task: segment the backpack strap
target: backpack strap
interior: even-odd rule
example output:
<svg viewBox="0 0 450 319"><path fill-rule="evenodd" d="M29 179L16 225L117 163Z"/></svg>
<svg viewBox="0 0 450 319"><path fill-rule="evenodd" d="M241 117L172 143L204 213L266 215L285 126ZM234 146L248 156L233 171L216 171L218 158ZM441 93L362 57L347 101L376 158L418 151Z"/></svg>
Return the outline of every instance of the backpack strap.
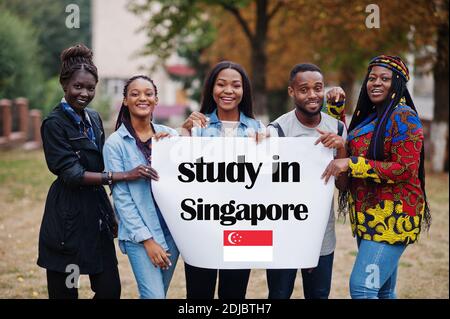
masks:
<svg viewBox="0 0 450 319"><path fill-rule="evenodd" d="M343 132L344 126L342 122L338 120L338 127L337 131L338 129L337 134L340 136L342 136Z"/></svg>
<svg viewBox="0 0 450 319"><path fill-rule="evenodd" d="M284 131L282 129L279 123L277 122L272 122L267 126L271 126L273 127L277 130L279 138L280 137L285 137Z"/></svg>

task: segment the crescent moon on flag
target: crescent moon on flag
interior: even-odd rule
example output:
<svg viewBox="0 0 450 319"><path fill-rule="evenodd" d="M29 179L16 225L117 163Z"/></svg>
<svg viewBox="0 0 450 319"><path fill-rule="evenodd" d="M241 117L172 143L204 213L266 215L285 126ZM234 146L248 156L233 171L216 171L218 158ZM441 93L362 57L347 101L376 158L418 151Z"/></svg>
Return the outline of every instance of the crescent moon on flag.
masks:
<svg viewBox="0 0 450 319"><path fill-rule="evenodd" d="M231 244L235 245L236 244L232 239L232 235L236 233L237 232L231 232L228 236L228 240Z"/></svg>

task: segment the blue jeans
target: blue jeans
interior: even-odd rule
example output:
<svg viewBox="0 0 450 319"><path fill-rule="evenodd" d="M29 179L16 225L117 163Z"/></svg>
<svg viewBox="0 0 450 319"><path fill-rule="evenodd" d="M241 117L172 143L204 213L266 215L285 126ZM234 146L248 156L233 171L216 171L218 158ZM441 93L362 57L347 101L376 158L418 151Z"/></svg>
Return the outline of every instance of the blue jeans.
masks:
<svg viewBox="0 0 450 319"><path fill-rule="evenodd" d="M165 238L171 255L169 258L172 264L172 266L167 270L163 270L159 267L155 267L151 262L148 256L143 244L131 242L132 241L123 241L124 246L132 268L137 283L140 296L141 299L165 299L169 285L175 269L179 254L179 252L171 235L165 233Z"/></svg>
<svg viewBox="0 0 450 319"><path fill-rule="evenodd" d="M395 245L367 240L357 238L358 252L350 278L350 294L353 299L396 299L396 294L395 290L399 260L407 245Z"/></svg>
<svg viewBox="0 0 450 319"><path fill-rule="evenodd" d="M334 253L324 256L320 256L318 266L312 269L302 269L303 289L305 299L326 299L328 298L331 286L332 272ZM289 299L293 292L297 269L267 269L267 279L269 291L268 299Z"/></svg>

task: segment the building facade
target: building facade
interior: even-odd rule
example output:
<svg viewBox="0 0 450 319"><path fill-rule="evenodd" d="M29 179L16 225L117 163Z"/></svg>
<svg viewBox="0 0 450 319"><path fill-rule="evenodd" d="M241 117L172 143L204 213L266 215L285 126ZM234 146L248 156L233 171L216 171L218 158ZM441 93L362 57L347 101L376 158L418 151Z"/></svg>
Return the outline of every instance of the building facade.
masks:
<svg viewBox="0 0 450 319"><path fill-rule="evenodd" d="M126 80L132 76L142 74L150 76L154 81L158 89L159 102L154 114L154 121L164 123L173 127L178 127L182 122L190 109L195 109L195 103L187 98L187 94L183 89L181 83L171 80L168 71L179 68L184 64L181 58L172 55L164 66L156 67L154 71L150 71L152 67L156 65L156 57L144 56L140 54L148 40L145 32L139 32L139 28L144 24L143 18L134 14L127 9L128 0L92 0L92 45L94 53L94 60L99 72L99 94L103 99L107 98L111 104L111 120L115 119L123 98L123 87Z"/></svg>

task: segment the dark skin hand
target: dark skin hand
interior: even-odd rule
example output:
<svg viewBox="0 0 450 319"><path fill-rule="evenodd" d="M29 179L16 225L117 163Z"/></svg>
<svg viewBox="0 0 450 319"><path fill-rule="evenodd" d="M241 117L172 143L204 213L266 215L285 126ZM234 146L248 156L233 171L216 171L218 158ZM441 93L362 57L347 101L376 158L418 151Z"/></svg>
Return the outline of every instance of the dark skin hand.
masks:
<svg viewBox="0 0 450 319"><path fill-rule="evenodd" d="M206 127L209 120L204 114L195 111L190 114L190 115L185 121L182 126L183 130L183 135L185 136L189 136L191 135L191 131L193 127L199 127L204 128Z"/></svg>
<svg viewBox="0 0 450 319"><path fill-rule="evenodd" d="M334 133L328 132L323 131L317 128L316 127L317 132L322 135L315 141L314 145L321 143L326 147L329 148L334 148L338 150L339 151L345 151L345 142L342 137Z"/></svg>
<svg viewBox="0 0 450 319"><path fill-rule="evenodd" d="M150 180L151 179L158 181L159 177L155 169L148 165L140 165L129 171L123 172L113 172L112 177L113 183L124 181L133 181L142 178ZM91 172L85 171L82 184L85 185L102 185L102 173Z"/></svg>
<svg viewBox="0 0 450 319"><path fill-rule="evenodd" d="M112 177L113 183L124 181L132 181L137 180L143 178L148 180L152 180L159 181L159 176L156 170L149 165L144 165L142 164L129 171L123 172L113 172ZM102 185L102 173L92 172L85 171L82 183L84 185ZM163 138L172 136L166 132L160 132L153 135L156 141Z"/></svg>
<svg viewBox="0 0 450 319"><path fill-rule="evenodd" d="M339 158L332 160L327 167L321 177L323 179L325 179L325 183L327 183L330 177L333 176L338 177L336 178L342 179L342 183L343 184L339 185L336 183L337 188L341 190L345 189L348 181L348 177L345 173L348 171L349 167L349 158Z"/></svg>
<svg viewBox="0 0 450 319"><path fill-rule="evenodd" d="M151 238L144 241L143 242L144 247L150 260L155 267L159 267L164 270L166 270L172 265L169 258L172 255L166 251L152 238Z"/></svg>
<svg viewBox="0 0 450 319"><path fill-rule="evenodd" d="M331 148L335 148L337 151L336 158L331 161L320 178L325 179L325 184L328 183L330 177L335 175L336 179L335 184L338 189L342 190L346 189L348 182L348 178L346 174L348 167L348 161L346 148L346 144L343 138L335 133L327 132L321 130L317 128L315 129L320 133L320 137L316 140L315 145L322 143L326 147Z"/></svg>
<svg viewBox="0 0 450 319"><path fill-rule="evenodd" d="M333 87L333 88L329 90L326 94L326 97L328 101L332 101L336 103L340 101L344 101L346 97L345 94L344 90L340 87Z"/></svg>

